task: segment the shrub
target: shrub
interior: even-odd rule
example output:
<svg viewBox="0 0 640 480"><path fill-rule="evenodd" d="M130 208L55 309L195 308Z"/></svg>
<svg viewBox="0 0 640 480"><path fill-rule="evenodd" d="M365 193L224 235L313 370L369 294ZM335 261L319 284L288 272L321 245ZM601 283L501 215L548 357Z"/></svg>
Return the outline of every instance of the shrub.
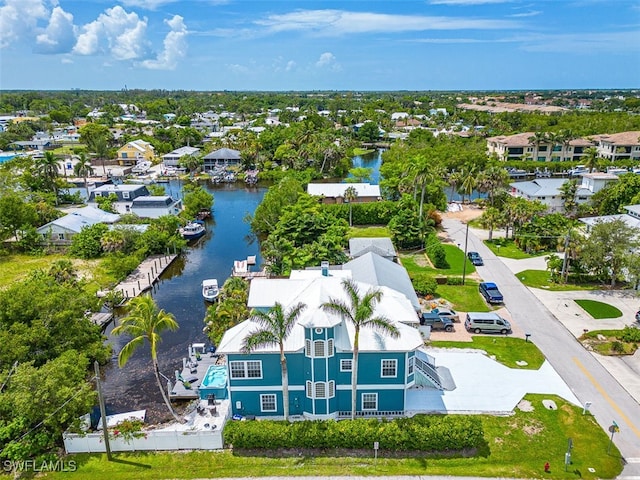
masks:
<svg viewBox="0 0 640 480"><path fill-rule="evenodd" d="M640 329L634 328L627 326L625 326L619 338L625 342L630 342L634 343L636 342L640 342Z"/></svg>
<svg viewBox="0 0 640 480"><path fill-rule="evenodd" d="M624 344L621 342L616 340L612 342L611 347L612 351L616 353L624 353Z"/></svg>
<svg viewBox="0 0 640 480"><path fill-rule="evenodd" d="M437 288L437 282L435 278L427 274L423 273L417 273L412 276L411 279L414 289L419 295L427 296L428 295L435 295Z"/></svg>
<svg viewBox="0 0 640 480"><path fill-rule="evenodd" d="M338 448L351 449L370 449L374 442L379 442L380 449L384 451L414 451L433 452L456 451L478 448L484 444L484 435L481 419L474 416L415 415L415 417L397 419L390 421L380 421L376 419L360 419L339 421L305 421L297 422L273 421L229 422L225 427L225 442L237 449L253 449L272 450L285 448L318 449Z"/></svg>

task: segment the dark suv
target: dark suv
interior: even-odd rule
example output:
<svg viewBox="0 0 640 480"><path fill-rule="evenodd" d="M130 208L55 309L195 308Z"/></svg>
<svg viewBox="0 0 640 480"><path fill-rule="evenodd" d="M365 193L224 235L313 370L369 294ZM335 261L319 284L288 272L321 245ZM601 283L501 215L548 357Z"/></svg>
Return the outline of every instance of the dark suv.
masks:
<svg viewBox="0 0 640 480"><path fill-rule="evenodd" d="M483 282L479 284L479 290L488 303L493 304L499 304L503 303L503 296L499 290L496 284L491 282Z"/></svg>
<svg viewBox="0 0 640 480"><path fill-rule="evenodd" d="M477 252L472 251L467 253L467 255L469 259L474 266L480 266L484 265L482 257L480 256L478 252Z"/></svg>

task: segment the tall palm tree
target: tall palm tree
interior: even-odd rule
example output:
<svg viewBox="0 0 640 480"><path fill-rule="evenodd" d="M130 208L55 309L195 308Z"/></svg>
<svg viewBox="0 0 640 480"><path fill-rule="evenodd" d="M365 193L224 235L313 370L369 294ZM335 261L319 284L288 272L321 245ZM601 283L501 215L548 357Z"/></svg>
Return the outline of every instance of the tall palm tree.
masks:
<svg viewBox="0 0 640 480"><path fill-rule="evenodd" d="M528 138L529 143L534 146L534 151L533 158L536 162L538 160L539 148L541 143L543 143L546 139L546 134L537 130L533 135Z"/></svg>
<svg viewBox="0 0 640 480"><path fill-rule="evenodd" d="M143 295L130 300L128 307L128 314L112 332L114 335L127 334L133 338L120 350L118 357L118 363L121 368L126 364L136 350L145 343L145 339L149 342L154 374L165 404L175 419L181 423L184 421L174 412L161 381L157 355L158 345L161 341L160 333L165 330L176 331L179 326L173 315L158 308L151 295Z"/></svg>
<svg viewBox="0 0 640 480"><path fill-rule="evenodd" d="M349 226L352 226L352 203L358 198L358 193L354 186L350 186L345 189L344 194L344 199L349 205Z"/></svg>
<svg viewBox="0 0 640 480"><path fill-rule="evenodd" d="M89 193L87 179L88 175L93 175L94 170L89 159L87 158L85 153L81 153L79 156L78 161L74 166L74 174L79 177L83 178L87 199L89 198Z"/></svg>
<svg viewBox="0 0 640 480"><path fill-rule="evenodd" d="M561 141L561 137L559 134L552 132L547 132L545 135L545 141L549 143L549 161L553 161L553 155L554 149Z"/></svg>
<svg viewBox="0 0 640 480"><path fill-rule="evenodd" d="M261 346L269 346L278 345L280 353L280 359L282 380L283 398L283 408L285 421L289 419L289 395L287 362L284 350L284 343L289 336L299 317L302 312L307 306L302 303L297 303L284 312L282 304L276 302L274 306L266 312L258 311L254 311L249 320L259 323L260 327L251 333L245 338L242 350L246 353L250 353Z"/></svg>
<svg viewBox="0 0 640 480"><path fill-rule="evenodd" d="M354 328L352 374L352 403L351 418L355 419L357 400L359 341L360 332L361 328L371 328L394 338L399 338L399 329L387 317L380 315L374 315L376 305L382 298L382 291L372 287L362 296L358 284L351 279L343 279L342 285L347 296L347 301L340 298L329 298L328 302L322 304L323 310L337 315L353 324Z"/></svg>
<svg viewBox="0 0 640 480"><path fill-rule="evenodd" d="M586 168L588 168L590 173L598 168L599 155L598 151L596 147L588 147L584 152L585 154L584 159Z"/></svg>
<svg viewBox="0 0 640 480"><path fill-rule="evenodd" d="M51 151L47 151L42 158L36 160L36 169L46 190L49 190L53 192L55 197L55 204L58 205L58 188L57 184L58 170L58 164L61 159Z"/></svg>
<svg viewBox="0 0 640 480"><path fill-rule="evenodd" d="M458 192L462 195L462 202L464 205L464 198L466 193L470 198L473 191L477 183L477 172L476 168L469 168L469 166L466 170L462 170L461 174L460 183L458 188Z"/></svg>
<svg viewBox="0 0 640 480"><path fill-rule="evenodd" d="M493 206L496 192L507 184L509 180L509 173L503 168L497 165L493 165L479 173L477 180L477 187L479 191L488 193L490 207Z"/></svg>

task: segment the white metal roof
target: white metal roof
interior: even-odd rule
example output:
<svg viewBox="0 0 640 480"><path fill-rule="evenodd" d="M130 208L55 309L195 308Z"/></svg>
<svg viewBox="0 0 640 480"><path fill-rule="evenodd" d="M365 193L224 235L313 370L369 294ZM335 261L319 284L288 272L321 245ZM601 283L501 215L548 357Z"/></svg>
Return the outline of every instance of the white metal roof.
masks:
<svg viewBox="0 0 640 480"><path fill-rule="evenodd" d="M329 197L344 197L346 188L352 187L356 190L358 197L380 197L381 195L379 185L372 185L368 183L308 183L307 192L311 195Z"/></svg>

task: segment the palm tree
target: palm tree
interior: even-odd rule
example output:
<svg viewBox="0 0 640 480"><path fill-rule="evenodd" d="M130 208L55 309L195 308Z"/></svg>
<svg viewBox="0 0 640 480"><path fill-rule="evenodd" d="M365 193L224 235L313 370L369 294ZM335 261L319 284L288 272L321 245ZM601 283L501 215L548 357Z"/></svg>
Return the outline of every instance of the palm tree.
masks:
<svg viewBox="0 0 640 480"><path fill-rule="evenodd" d="M539 148L541 143L543 143L546 139L546 135L542 132L538 131L528 138L529 143L534 146L534 153L533 158L536 162L538 160Z"/></svg>
<svg viewBox="0 0 640 480"><path fill-rule="evenodd" d="M359 341L360 329L365 328L371 328L394 338L398 338L400 334L396 326L387 318L381 315L375 316L375 308L382 298L382 291L371 287L362 297L357 283L351 279L343 279L342 285L347 296L347 301L337 298L329 298L328 302L322 304L323 310L340 316L344 320L348 320L354 327L352 374L352 405L351 418L355 419L357 400Z"/></svg>
<svg viewBox="0 0 640 480"><path fill-rule="evenodd" d="M547 132L545 135L545 140L550 144L549 147L549 160L553 162L553 154L555 146L561 141L561 137L559 134L552 132Z"/></svg>
<svg viewBox="0 0 640 480"><path fill-rule="evenodd" d="M43 184L46 190L51 190L54 194L56 207L58 204L58 190L57 186L58 168L58 164L61 159L51 151L46 151L44 156L36 161L36 168Z"/></svg>
<svg viewBox="0 0 640 480"><path fill-rule="evenodd" d="M599 155L598 151L596 147L588 147L584 152L585 154L584 159L586 168L588 168L590 174L593 170L597 170L598 166Z"/></svg>
<svg viewBox="0 0 640 480"><path fill-rule="evenodd" d="M578 189L578 184L576 179L572 179L567 181L560 186L559 190L565 212L566 215L571 218L574 218L575 211L577 206L576 198L576 194Z"/></svg>
<svg viewBox="0 0 640 480"><path fill-rule="evenodd" d="M344 194L344 199L349 205L349 225L352 226L352 203L358 198L358 193L354 186L350 186L345 189Z"/></svg>
<svg viewBox="0 0 640 480"><path fill-rule="evenodd" d="M459 186L458 191L462 196L462 202L464 205L464 200L465 194L471 197L473 190L477 183L477 170L474 168L468 168L467 171L463 170L461 174L461 181Z"/></svg>
<svg viewBox="0 0 640 480"><path fill-rule="evenodd" d="M509 182L509 173L503 168L497 165L493 165L480 173L477 178L477 187L479 191L488 193L490 207L494 205L494 200L496 192Z"/></svg>
<svg viewBox="0 0 640 480"><path fill-rule="evenodd" d="M86 156L84 152L79 155L78 162L74 166L74 174L79 177L83 177L87 198L89 198L89 193L87 179L88 175L93 175L94 171L90 161L89 161Z"/></svg>
<svg viewBox="0 0 640 480"><path fill-rule="evenodd" d="M102 167L103 171L103 175L106 176L105 160L108 154L108 146L107 139L103 136L98 136L93 142L93 149L96 156L101 162Z"/></svg>
<svg viewBox="0 0 640 480"><path fill-rule="evenodd" d="M244 344L242 350L246 353L250 353L260 347L278 345L280 353L280 359L282 380L283 398L283 408L285 421L289 419L289 395L287 362L284 350L284 343L289 336L299 317L302 312L307 306L302 303L297 303L285 312L281 303L276 302L274 306L266 312L259 311L255 310L249 320L256 322L261 326L248 335L244 340Z"/></svg>
<svg viewBox="0 0 640 480"><path fill-rule="evenodd" d="M480 219L481 224L484 228L488 228L489 232L488 236L488 240L492 242L493 236L493 232L496 226L500 225L503 220L503 216L499 210L493 207L490 207L485 210Z"/></svg>
<svg viewBox="0 0 640 480"><path fill-rule="evenodd" d="M160 309L149 294L132 299L128 306L128 315L122 319L120 325L114 328L112 334L119 335L125 333L133 338L123 346L118 356L118 362L120 369L126 364L136 350L147 340L149 343L153 368L157 383L166 406L177 421L183 422L173 409L161 381L157 355L158 344L161 340L160 333L165 330L176 331L179 326L173 315Z"/></svg>

